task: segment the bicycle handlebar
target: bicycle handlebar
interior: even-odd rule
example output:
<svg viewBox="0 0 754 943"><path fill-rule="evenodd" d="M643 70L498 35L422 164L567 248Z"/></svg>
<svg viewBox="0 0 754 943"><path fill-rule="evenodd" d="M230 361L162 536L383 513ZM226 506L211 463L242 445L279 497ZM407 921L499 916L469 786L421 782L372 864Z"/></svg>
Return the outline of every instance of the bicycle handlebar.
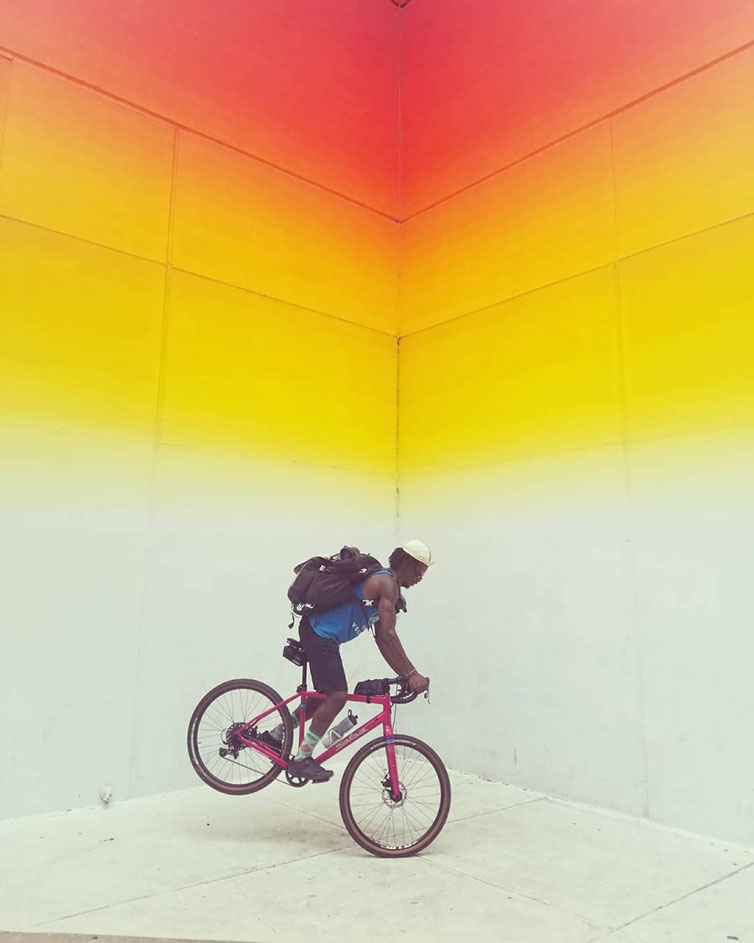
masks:
<svg viewBox="0 0 754 943"><path fill-rule="evenodd" d="M401 704L410 703L418 697L419 692L412 691L405 679L398 677L391 679L385 679L389 685L397 685L400 689L395 695L391 695L391 703L396 704ZM425 691L425 697L429 697L429 678L427 678L428 685Z"/></svg>
<svg viewBox="0 0 754 943"><path fill-rule="evenodd" d="M354 688L354 695L366 696L367 700L373 697L384 697L389 695L392 704L404 704L415 700L419 693L411 689L406 679L399 677L391 678L373 679L360 681ZM424 692L427 699L429 699L429 681L427 677L427 687ZM398 690L395 694L390 695L391 686L397 686Z"/></svg>

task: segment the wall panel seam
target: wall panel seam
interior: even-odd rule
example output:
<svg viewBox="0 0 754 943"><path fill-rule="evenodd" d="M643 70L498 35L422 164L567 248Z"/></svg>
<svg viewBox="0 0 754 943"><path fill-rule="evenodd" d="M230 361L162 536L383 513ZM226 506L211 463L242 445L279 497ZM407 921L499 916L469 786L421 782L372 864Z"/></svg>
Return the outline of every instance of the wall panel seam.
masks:
<svg viewBox="0 0 754 943"><path fill-rule="evenodd" d="M457 314L432 324L399 335L401 340L432 331L448 324L486 312L496 307L528 296L540 291L571 280L609 268L613 263L609 262L573 273L559 279L543 283L525 291L502 297L479 308Z"/></svg>
<svg viewBox="0 0 754 943"><path fill-rule="evenodd" d="M144 644L146 636L147 598L148 591L153 527L156 497L155 490L161 436L167 349L168 315L170 299L172 244L178 159L178 128L173 130L173 143L166 251L157 382L155 394L155 407L145 527L144 561L137 633L136 674L134 685L131 725L131 735L128 796L134 796L136 780L136 760L139 754L137 741L139 712L142 690L142 677L145 660Z"/></svg>
<svg viewBox="0 0 754 943"><path fill-rule="evenodd" d="M532 158L628 110L722 63L754 48L754 39L657 87L625 104L599 116L592 120L490 172L468 184L448 194L407 216L401 218L399 222L404 223L446 203L458 196L487 182L491 179Z"/></svg>
<svg viewBox="0 0 754 943"><path fill-rule="evenodd" d="M388 331L335 315L329 312L310 307L282 297L268 295L250 288L187 269L171 265L171 271L186 274L254 295L318 316L326 318L387 337L395 339L396 333ZM82 236L32 221L0 213L0 220L6 220L56 235L140 261L165 268L166 260L140 255L127 250L92 240Z"/></svg>
<svg viewBox="0 0 754 943"><path fill-rule="evenodd" d="M2 173L2 169L6 121L11 92L11 86L13 79L14 68L13 67L13 59L0 56L0 61L9 63L9 70L8 83L4 100L0 101L0 173Z"/></svg>
<svg viewBox="0 0 754 943"><path fill-rule="evenodd" d="M400 338L396 338L396 395L395 399L396 419L395 450L395 531L397 540L400 534L401 520L401 503L400 484L402 475L400 462L401 448L400 422L401 412L400 390L401 364L401 345Z"/></svg>
<svg viewBox="0 0 754 943"><path fill-rule="evenodd" d="M14 216L0 212L0 218L74 240L77 242L114 252L120 255L141 261L164 266L166 262L165 258L159 258L139 254L129 250L91 239L69 231L46 225L30 219Z"/></svg>
<svg viewBox="0 0 754 943"><path fill-rule="evenodd" d="M0 45L0 53L54 75L79 87L89 90L121 105L126 106L150 118L170 125L174 128L194 134L210 142L223 147L293 178L306 183L380 217L396 222L400 221L394 214L378 209L321 183L259 156L254 153L220 138L169 117L72 75L6 47Z"/></svg>
<svg viewBox="0 0 754 943"><path fill-rule="evenodd" d="M402 12L400 8L397 17L398 66L398 125L397 129L398 133L398 211L399 221L402 222L403 202L403 169L402 165L403 155L403 128L402 97L403 93L402 86L403 75L402 68L403 57L402 50Z"/></svg>
<svg viewBox="0 0 754 943"><path fill-rule="evenodd" d="M633 636L638 705L641 728L639 732L643 779L642 800L644 814L649 818L649 775L647 711L643 669L643 656L638 601L639 597L635 545L635 516L629 451L625 332L623 311L619 257L617 181L614 143L613 122L609 121L611 188L613 203L614 249L613 275L615 292L616 342L618 364L618 385L626 523L626 535L628 566L629 615Z"/></svg>
<svg viewBox="0 0 754 943"><path fill-rule="evenodd" d="M399 335L401 339L428 332L453 322L482 313L500 305L507 303L576 278L590 274L609 267L615 263L611 262L605 264L578 271L556 280L543 283L525 291L512 295L504 296L479 308L457 314L432 324ZM617 256L616 261L619 264L662 248L754 217L754 212L748 212L740 215L722 220L709 226L703 227L643 248L639 250Z"/></svg>
<svg viewBox="0 0 754 943"><path fill-rule="evenodd" d="M220 279L177 266L171 265L171 271L185 274L251 294L264 299L275 302L318 316L327 318L331 320L393 339L397 338L396 334L391 332L350 320L328 312L306 306L281 297L272 296L244 286L224 281Z"/></svg>

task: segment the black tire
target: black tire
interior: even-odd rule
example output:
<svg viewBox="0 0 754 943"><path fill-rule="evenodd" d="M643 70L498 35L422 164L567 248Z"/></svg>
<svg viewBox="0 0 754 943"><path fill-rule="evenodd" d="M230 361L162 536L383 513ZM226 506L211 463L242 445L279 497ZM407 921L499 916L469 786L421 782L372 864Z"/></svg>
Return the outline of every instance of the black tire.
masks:
<svg viewBox="0 0 754 943"><path fill-rule="evenodd" d="M386 745L384 736L369 742L354 755L344 771L340 787L340 809L345 826L354 840L367 851L377 856L395 858L412 856L426 849L442 830L449 812L451 801L451 788L447 770L437 753L423 741L407 735L395 735L396 758L403 797L401 803L394 803L382 782L388 774Z"/></svg>
<svg viewBox="0 0 754 943"><path fill-rule="evenodd" d="M234 724L244 722L282 702L283 698L271 687L261 682L248 679L236 679L219 684L205 695L194 710L188 728L187 742L189 755L193 767L203 781L216 790L229 795L246 795L262 789L276 779L284 769L251 747L240 744L236 755L222 756L233 752L228 749L229 728ZM281 753L284 757L288 756L293 739L292 721L287 705L283 705L259 722L258 732L268 731L281 723L285 726Z"/></svg>

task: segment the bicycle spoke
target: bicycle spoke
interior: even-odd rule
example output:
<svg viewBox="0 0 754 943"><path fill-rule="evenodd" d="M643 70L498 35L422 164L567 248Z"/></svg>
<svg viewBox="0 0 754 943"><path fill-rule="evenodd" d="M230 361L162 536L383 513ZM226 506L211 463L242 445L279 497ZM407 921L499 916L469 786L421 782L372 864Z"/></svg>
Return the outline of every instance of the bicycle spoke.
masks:
<svg viewBox="0 0 754 943"><path fill-rule="evenodd" d="M261 689L258 682L240 681L231 686L221 686L192 719L191 745L190 750L195 765L207 782L221 790L250 792L265 785L281 770L277 764L253 747L247 746L240 740L237 731L254 717L273 708L277 702L266 691ZM269 731L284 721L283 709L277 709L256 725L256 734ZM243 735L247 739L255 735L250 727Z"/></svg>
<svg viewBox="0 0 754 943"><path fill-rule="evenodd" d="M439 817L447 814L442 782L435 764L420 748L408 743L396 743L395 750L397 771L401 800L394 801L390 793L390 775L385 745L376 745L372 751L365 755L352 774L348 787L348 808L356 828L372 845L387 850L401 852L419 844L434 829Z"/></svg>

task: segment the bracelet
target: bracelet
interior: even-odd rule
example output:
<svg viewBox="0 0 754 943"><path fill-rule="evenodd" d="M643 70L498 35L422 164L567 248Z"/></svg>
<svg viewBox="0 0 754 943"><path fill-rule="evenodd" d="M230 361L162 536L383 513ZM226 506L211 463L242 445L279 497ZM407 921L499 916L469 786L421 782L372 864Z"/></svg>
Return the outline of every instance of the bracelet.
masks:
<svg viewBox="0 0 754 943"><path fill-rule="evenodd" d="M419 674L418 670L414 668L405 676L406 680L415 674Z"/></svg>

